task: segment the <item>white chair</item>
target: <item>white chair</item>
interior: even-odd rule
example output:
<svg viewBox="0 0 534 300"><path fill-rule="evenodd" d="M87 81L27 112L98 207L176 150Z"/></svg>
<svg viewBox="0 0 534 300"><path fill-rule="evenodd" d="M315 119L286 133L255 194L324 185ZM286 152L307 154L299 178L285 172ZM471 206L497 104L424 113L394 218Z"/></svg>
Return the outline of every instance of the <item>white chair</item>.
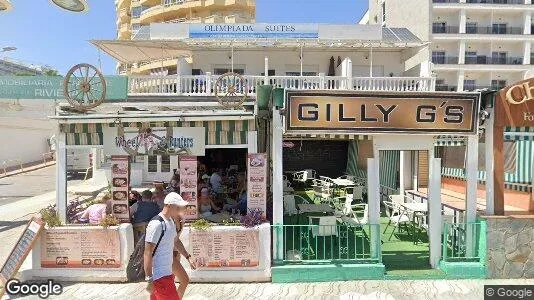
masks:
<svg viewBox="0 0 534 300"><path fill-rule="evenodd" d="M315 179L314 182L313 188L314 194L315 199L319 198L321 202L330 203L332 202L333 194L333 186L329 183L325 181Z"/></svg>
<svg viewBox="0 0 534 300"><path fill-rule="evenodd" d="M308 176L308 171L304 170L302 171L298 171L294 173L293 174L293 181L298 182L303 184L307 183L308 179L310 179Z"/></svg>
<svg viewBox="0 0 534 300"><path fill-rule="evenodd" d="M289 215L298 214L298 211L295 204L295 195L284 195L283 198L283 202L284 214Z"/></svg>
<svg viewBox="0 0 534 300"><path fill-rule="evenodd" d="M313 237L320 236L338 236L337 223L336 217L332 216L322 216L320 217L309 217L310 226L311 225L313 225L313 220L319 219L318 220L318 226L311 226L312 232Z"/></svg>
<svg viewBox="0 0 534 300"><path fill-rule="evenodd" d="M395 229L399 227L399 225L409 223L410 219L408 216L407 211L400 205L390 201L382 201L385 207L386 215L389 219L388 223L383 231L384 235L388 227L393 223L394 227L388 239L389 242L394 233Z"/></svg>
<svg viewBox="0 0 534 300"><path fill-rule="evenodd" d="M346 196L351 198L353 200L363 201L363 186L355 186L353 187L349 187L346 189L347 193Z"/></svg>

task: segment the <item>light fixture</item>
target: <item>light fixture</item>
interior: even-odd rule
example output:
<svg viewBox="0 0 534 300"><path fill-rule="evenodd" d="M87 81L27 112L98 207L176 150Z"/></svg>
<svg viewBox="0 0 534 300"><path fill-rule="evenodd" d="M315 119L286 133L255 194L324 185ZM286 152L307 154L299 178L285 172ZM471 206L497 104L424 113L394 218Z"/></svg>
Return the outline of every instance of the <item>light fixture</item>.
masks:
<svg viewBox="0 0 534 300"><path fill-rule="evenodd" d="M0 0L0 12L6 12L12 9L12 5L10 1L8 0Z"/></svg>
<svg viewBox="0 0 534 300"><path fill-rule="evenodd" d="M63 9L71 12L75 12L79 13L88 11L88 5L86 1L87 0L50 0L52 3L59 7Z"/></svg>

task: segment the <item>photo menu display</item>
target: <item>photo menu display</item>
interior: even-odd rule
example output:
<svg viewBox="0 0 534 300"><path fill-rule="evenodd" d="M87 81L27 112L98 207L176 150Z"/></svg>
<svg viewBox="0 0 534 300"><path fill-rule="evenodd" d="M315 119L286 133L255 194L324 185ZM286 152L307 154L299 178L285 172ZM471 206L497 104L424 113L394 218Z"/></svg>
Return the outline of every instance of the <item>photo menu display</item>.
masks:
<svg viewBox="0 0 534 300"><path fill-rule="evenodd" d="M179 156L180 184L180 192L183 199L188 202L186 209L186 213L185 220L198 219L197 199L198 201L197 188L197 156Z"/></svg>
<svg viewBox="0 0 534 300"><path fill-rule="evenodd" d="M111 171L112 183L111 181L112 189L112 201L111 208L113 215L117 217L121 223L126 223L130 222L130 218L128 202L129 198L130 165L128 156L119 156L113 155L111 158L112 164Z"/></svg>

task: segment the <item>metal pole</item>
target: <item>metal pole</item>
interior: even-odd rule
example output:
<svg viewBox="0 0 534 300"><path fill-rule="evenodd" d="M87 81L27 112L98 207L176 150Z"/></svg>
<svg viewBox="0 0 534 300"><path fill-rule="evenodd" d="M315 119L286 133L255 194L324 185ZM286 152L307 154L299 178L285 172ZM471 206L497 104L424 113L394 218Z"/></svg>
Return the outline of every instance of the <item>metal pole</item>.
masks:
<svg viewBox="0 0 534 300"><path fill-rule="evenodd" d="M234 70L234 47L232 43L231 50L231 71L233 74Z"/></svg>
<svg viewBox="0 0 534 300"><path fill-rule="evenodd" d="M303 76L303 46L304 45L300 44L300 76Z"/></svg>

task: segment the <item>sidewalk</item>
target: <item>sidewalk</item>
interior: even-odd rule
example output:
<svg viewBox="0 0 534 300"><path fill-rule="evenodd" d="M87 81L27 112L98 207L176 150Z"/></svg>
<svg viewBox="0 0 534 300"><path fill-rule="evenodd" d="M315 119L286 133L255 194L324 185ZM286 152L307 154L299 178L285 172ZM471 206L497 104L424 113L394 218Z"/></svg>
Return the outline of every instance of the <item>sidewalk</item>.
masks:
<svg viewBox="0 0 534 300"><path fill-rule="evenodd" d="M507 284L534 284L534 280L420 280L406 281L386 280L382 281L364 281L282 284L263 283L245 284L193 284L189 286L184 299L189 300L217 299L215 300L261 299L379 299L404 299L408 300L421 299L444 300L455 299L464 300L484 298L484 284L502 285ZM148 294L144 291L145 283L123 284L91 284L77 283L65 285L63 295L50 297L50 299L89 299L93 300L102 299L148 299ZM37 296L23 298L26 299L39 299Z"/></svg>

